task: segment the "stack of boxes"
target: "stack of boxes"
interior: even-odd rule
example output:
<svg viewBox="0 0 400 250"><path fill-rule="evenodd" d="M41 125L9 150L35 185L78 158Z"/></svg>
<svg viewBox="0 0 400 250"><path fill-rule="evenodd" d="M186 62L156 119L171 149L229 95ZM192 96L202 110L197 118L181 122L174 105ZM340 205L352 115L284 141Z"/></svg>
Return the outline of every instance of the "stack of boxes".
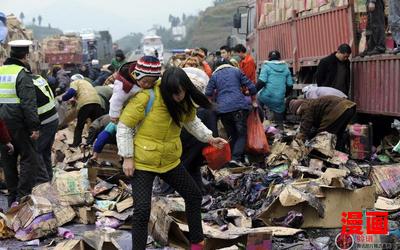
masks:
<svg viewBox="0 0 400 250"><path fill-rule="evenodd" d="M262 11L263 14L261 15L259 23L259 27L261 28L265 26L289 20L294 17L299 16L303 16L320 12L328 10L332 8L343 6L348 4L348 0L267 0Z"/></svg>
<svg viewBox="0 0 400 250"><path fill-rule="evenodd" d="M47 38L43 40L43 51L46 53L50 54L67 53L71 53L78 54L82 53L82 46L80 37L55 36L53 37Z"/></svg>

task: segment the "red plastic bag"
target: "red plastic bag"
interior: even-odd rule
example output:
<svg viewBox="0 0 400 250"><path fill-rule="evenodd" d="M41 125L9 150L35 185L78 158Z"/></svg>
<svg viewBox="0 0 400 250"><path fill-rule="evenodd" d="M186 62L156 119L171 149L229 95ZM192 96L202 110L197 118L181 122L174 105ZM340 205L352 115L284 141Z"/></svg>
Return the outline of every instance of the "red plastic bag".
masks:
<svg viewBox="0 0 400 250"><path fill-rule="evenodd" d="M216 148L211 145L207 146L208 147L203 148L202 153L206 160L208 164L208 167L214 170L216 170L220 169L220 168L231 160L231 152L229 143L226 143L222 149L220 149Z"/></svg>
<svg viewBox="0 0 400 250"><path fill-rule="evenodd" d="M247 143L246 148L248 152L258 154L264 154L269 152L269 147L266 134L265 133L263 125L261 122L260 118L256 109L254 109L249 115L247 121Z"/></svg>

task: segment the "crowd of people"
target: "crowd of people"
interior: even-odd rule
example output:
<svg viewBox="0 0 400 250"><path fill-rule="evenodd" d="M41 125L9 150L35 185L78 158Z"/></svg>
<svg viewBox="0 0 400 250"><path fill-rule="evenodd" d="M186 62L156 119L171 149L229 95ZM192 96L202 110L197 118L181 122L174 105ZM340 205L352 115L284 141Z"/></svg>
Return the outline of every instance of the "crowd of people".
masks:
<svg viewBox="0 0 400 250"><path fill-rule="evenodd" d="M233 158L226 167L241 167L246 165L245 150L247 135L247 118L251 110L256 109L262 118L266 117L275 123L280 132L284 132L284 119L287 111L300 116L302 122L297 139L308 139L321 131L327 131L338 135L338 147L343 148L342 133L355 112L355 104L347 99L348 83L347 61L351 52L349 45L341 45L337 51L322 61L317 71L318 86L309 86L303 90L305 98L287 101L294 82L288 66L281 58L279 51L270 51L268 60L262 64L260 73L257 78L255 61L241 43L234 47L222 46L211 61L206 48L197 48L189 51L184 55L177 56L163 66L155 55L146 55L135 61L127 62L122 51L117 50L114 58L109 65L100 66L97 60L81 66L78 72L70 73L55 65L45 78L31 74L28 59L30 41L10 41L11 55L0 69L0 114L1 164L4 169L9 196L9 205L14 206L23 197L29 194L34 186L52 180L51 150L56 132L60 128L57 107L69 103L75 107L77 120L71 147L93 146L93 160L97 159L105 144L118 144L118 155L123 159L122 170L131 180L134 208L132 234L133 249L145 249L147 237L147 226L150 214L154 178L162 179L165 191L177 191L185 200L187 218L192 249L202 249L204 237L201 222L201 204L204 191L199 167L205 164L201 149L210 144L220 149L229 142ZM218 119L227 133L227 139L218 137ZM82 138L84 127L90 121L87 138Z"/></svg>

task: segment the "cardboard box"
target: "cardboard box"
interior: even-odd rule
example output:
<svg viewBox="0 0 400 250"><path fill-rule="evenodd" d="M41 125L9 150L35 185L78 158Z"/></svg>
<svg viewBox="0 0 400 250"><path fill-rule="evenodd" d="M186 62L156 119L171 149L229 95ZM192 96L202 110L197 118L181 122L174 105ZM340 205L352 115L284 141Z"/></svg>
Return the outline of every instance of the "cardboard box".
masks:
<svg viewBox="0 0 400 250"><path fill-rule="evenodd" d="M277 0L277 6L275 6L275 9L285 9L285 0Z"/></svg>
<svg viewBox="0 0 400 250"><path fill-rule="evenodd" d="M306 0L295 0L294 5L294 9L298 12L302 12L306 10Z"/></svg>
<svg viewBox="0 0 400 250"><path fill-rule="evenodd" d="M356 13L363 13L367 12L365 0L355 0L354 3L354 8Z"/></svg>
<svg viewBox="0 0 400 250"><path fill-rule="evenodd" d="M294 6L294 0L285 0L285 7L284 5L285 9L293 8Z"/></svg>
<svg viewBox="0 0 400 250"><path fill-rule="evenodd" d="M265 26L267 21L266 15L262 14L261 13L260 19L258 24L258 28L261 28Z"/></svg>
<svg viewBox="0 0 400 250"><path fill-rule="evenodd" d="M319 7L319 11L326 11L331 9L331 4L326 4L324 5L323 5Z"/></svg>
<svg viewBox="0 0 400 250"><path fill-rule="evenodd" d="M57 244L54 250L90 250L95 249L91 247L86 243L82 240L76 239L70 239L72 240L63 241Z"/></svg>
<svg viewBox="0 0 400 250"><path fill-rule="evenodd" d="M352 190L348 190L341 188L337 188L333 187L329 188L322 188L324 196L324 198L318 198L324 209L323 217L322 217L315 207L315 204L307 202L303 197L291 192L286 192L286 195L281 195L266 209L258 216L265 224L270 225L273 218L285 216L289 211L294 210L300 212L304 215L304 222L301 227L304 228L339 228L342 226L341 217L342 219L341 213L347 211L363 211L363 209L373 209L375 201L375 186L369 186L360 189Z"/></svg>
<svg viewBox="0 0 400 250"><path fill-rule="evenodd" d="M206 237L204 249L209 250L218 249L231 246L240 243L246 245L248 241L251 246L256 246L260 243L263 244L271 238L271 235L289 236L302 231L298 229L292 229L280 227L273 227L251 228L251 219L247 218L244 214L237 209L228 209L228 217L235 218L234 223L229 223L227 231L221 231L218 225L211 225L207 223L203 223L203 230ZM174 198L170 199L160 198L153 203L149 225L150 234L154 237L154 239L162 244L180 249L189 247L189 241L187 237L188 230L188 226L185 219L184 206L184 202L182 198ZM268 242L265 243L269 246Z"/></svg>
<svg viewBox="0 0 400 250"><path fill-rule="evenodd" d="M12 208L8 211L7 216L13 217L11 220L12 226L8 224L9 227L16 231L22 228L24 228L31 224L34 219L41 215L46 214L53 212L52 205L48 199L42 197L38 197L31 195L23 198L19 206ZM14 218L14 212L16 212Z"/></svg>
<svg viewBox="0 0 400 250"><path fill-rule="evenodd" d="M274 10L274 4L271 2L267 3L265 3L264 6L264 13L265 15Z"/></svg>
<svg viewBox="0 0 400 250"><path fill-rule="evenodd" d="M400 179L397 177L400 176L400 164L395 164L392 165L373 166L371 174L372 180L376 187L376 194L384 196L389 198L396 197L400 192Z"/></svg>
<svg viewBox="0 0 400 250"><path fill-rule="evenodd" d="M76 171L66 172L61 170L54 175L52 186L57 190L59 197L60 203L66 203L70 205L80 205L86 203L84 202L90 203L90 201L93 201L93 197L89 191L88 169L81 169L80 171Z"/></svg>
<svg viewBox="0 0 400 250"><path fill-rule="evenodd" d="M285 20L285 11L284 9L280 9L276 12L275 21L276 22L281 22Z"/></svg>
<svg viewBox="0 0 400 250"><path fill-rule="evenodd" d="M84 206L86 207L80 207L75 209L75 212L77 217L77 221L82 224L95 224L96 220L96 212L94 208L92 207L88 207Z"/></svg>
<svg viewBox="0 0 400 250"><path fill-rule="evenodd" d="M292 8L288 8L287 10L286 8L285 15L285 20L288 20L293 18L294 16L294 9Z"/></svg>
<svg viewBox="0 0 400 250"><path fill-rule="evenodd" d="M276 13L275 11L271 11L268 15L268 19L267 24L268 25L272 24L276 22Z"/></svg>
<svg viewBox="0 0 400 250"><path fill-rule="evenodd" d="M116 206L118 212L120 213L129 208L133 206L133 198L131 197L128 198L122 201L117 203Z"/></svg>
<svg viewBox="0 0 400 250"><path fill-rule="evenodd" d="M311 10L313 7L314 0L305 0L305 9L307 10Z"/></svg>

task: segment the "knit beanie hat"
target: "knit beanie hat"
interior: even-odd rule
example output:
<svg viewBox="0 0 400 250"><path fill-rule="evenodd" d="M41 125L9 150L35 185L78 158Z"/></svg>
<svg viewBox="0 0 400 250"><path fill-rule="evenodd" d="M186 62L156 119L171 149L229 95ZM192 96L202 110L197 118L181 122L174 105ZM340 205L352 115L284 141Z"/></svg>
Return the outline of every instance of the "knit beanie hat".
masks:
<svg viewBox="0 0 400 250"><path fill-rule="evenodd" d="M134 72L136 80L139 80L146 76L153 77L160 77L161 75L161 64L159 60L155 57L151 56L142 56L137 62Z"/></svg>
<svg viewBox="0 0 400 250"><path fill-rule="evenodd" d="M289 106L289 112L293 114L297 114L296 113L299 107L303 104L305 100L303 99L294 99L290 101Z"/></svg>

